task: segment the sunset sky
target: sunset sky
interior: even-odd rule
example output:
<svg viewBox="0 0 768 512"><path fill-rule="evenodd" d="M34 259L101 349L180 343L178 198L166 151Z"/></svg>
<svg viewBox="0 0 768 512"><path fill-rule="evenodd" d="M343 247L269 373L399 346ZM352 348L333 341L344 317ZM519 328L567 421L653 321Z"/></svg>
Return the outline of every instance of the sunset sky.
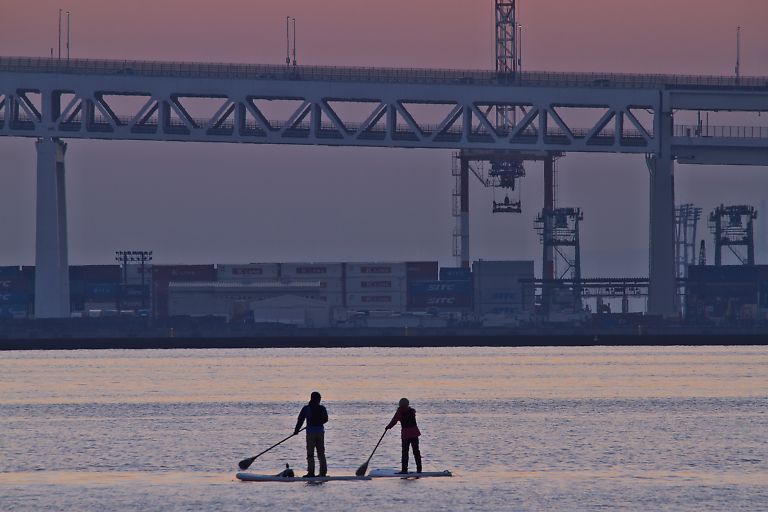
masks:
<svg viewBox="0 0 768 512"><path fill-rule="evenodd" d="M70 263L110 263L115 249L152 249L159 263L208 262L437 259L451 264L451 197L450 152L442 151L121 142L71 141L67 155ZM487 69L493 67L493 0L389 0L385 2L341 0L219 0L211 3L186 0L73 0L67 1L3 0L0 21L0 55L46 56L56 44L57 9L72 11L72 57L230 62L281 63L285 57L285 15L297 17L299 64L472 68ZM736 25L742 25L742 74L768 76L768 2L753 0L585 0L520 0L524 69L549 70L733 74ZM558 205L583 207L582 255L584 276L647 275L648 176L642 156L572 155L559 162ZM472 259L537 259L541 252L532 222L542 203L542 167L531 164L522 186L523 216L491 216L492 193L472 183ZM1 239L0 264L31 264L34 259L34 212L35 154L33 140L0 138L2 181L0 192ZM718 203L755 203L768 197L768 171L762 168L677 166L677 202L693 202L709 211ZM752 121L766 126L768 115Z"/></svg>

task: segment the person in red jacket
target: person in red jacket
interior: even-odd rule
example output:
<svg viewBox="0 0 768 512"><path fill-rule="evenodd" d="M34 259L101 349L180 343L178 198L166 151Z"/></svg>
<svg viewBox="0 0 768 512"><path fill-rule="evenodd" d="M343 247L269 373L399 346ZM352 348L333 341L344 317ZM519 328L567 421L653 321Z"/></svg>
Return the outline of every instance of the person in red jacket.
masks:
<svg viewBox="0 0 768 512"><path fill-rule="evenodd" d="M417 425L415 409L411 408L407 398L402 398L399 402L399 406L392 419L386 427L386 430L393 428L397 422L401 422L402 458L402 469L399 474L408 474L409 450L410 446L412 449L418 473L422 473L422 461L419 446L419 437L421 434Z"/></svg>

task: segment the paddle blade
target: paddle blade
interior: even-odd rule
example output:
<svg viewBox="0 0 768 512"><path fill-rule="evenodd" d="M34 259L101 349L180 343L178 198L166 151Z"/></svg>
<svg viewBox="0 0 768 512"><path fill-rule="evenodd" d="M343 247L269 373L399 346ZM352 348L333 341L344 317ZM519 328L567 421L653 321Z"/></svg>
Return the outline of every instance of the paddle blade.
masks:
<svg viewBox="0 0 768 512"><path fill-rule="evenodd" d="M366 473L368 468L368 462L367 462L362 465L356 470L355 475L359 477L365 476Z"/></svg>
<svg viewBox="0 0 768 512"><path fill-rule="evenodd" d="M242 460L238 463L238 465L241 470L245 470L248 469L255 459L255 457L254 457Z"/></svg>

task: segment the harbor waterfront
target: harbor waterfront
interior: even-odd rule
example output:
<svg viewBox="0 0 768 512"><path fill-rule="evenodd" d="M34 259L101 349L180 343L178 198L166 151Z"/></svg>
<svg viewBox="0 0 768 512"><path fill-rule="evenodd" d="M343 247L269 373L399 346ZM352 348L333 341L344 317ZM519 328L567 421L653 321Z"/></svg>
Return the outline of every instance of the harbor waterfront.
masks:
<svg viewBox="0 0 768 512"><path fill-rule="evenodd" d="M630 510L760 510L768 499L768 417L764 408L768 395L768 349L764 347L678 347L409 348L13 351L0 353L0 494L3 510L203 510L352 510L356 509L401 510L405 507L423 510L584 510L602 508ZM297 409L317 387L329 412L326 442L330 476L353 475L379 437L401 396L408 396L419 415L425 471L452 470L453 478L332 482L319 485L237 482L237 462L292 433ZM256 460L250 471L275 475L288 464L301 472L305 458L303 439L294 439ZM400 445L397 433L388 433L370 464L371 469L398 467Z"/></svg>

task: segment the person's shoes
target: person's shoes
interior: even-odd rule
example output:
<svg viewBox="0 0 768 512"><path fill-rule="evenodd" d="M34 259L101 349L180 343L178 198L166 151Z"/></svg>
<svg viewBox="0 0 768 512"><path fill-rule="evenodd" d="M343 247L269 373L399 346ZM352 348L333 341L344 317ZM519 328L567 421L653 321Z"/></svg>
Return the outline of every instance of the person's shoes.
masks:
<svg viewBox="0 0 768 512"><path fill-rule="evenodd" d="M422 469L421 468L417 468L417 473L422 473Z"/></svg>
<svg viewBox="0 0 768 512"><path fill-rule="evenodd" d="M396 474L408 474L408 471L407 470L403 470L401 471L394 473Z"/></svg>
<svg viewBox="0 0 768 512"><path fill-rule="evenodd" d="M327 472L322 472L318 475L321 477L325 477L327 476Z"/></svg>
<svg viewBox="0 0 768 512"><path fill-rule="evenodd" d="M315 474L313 473L308 473L304 475L303 474L303 478L311 478L315 477Z"/></svg>

